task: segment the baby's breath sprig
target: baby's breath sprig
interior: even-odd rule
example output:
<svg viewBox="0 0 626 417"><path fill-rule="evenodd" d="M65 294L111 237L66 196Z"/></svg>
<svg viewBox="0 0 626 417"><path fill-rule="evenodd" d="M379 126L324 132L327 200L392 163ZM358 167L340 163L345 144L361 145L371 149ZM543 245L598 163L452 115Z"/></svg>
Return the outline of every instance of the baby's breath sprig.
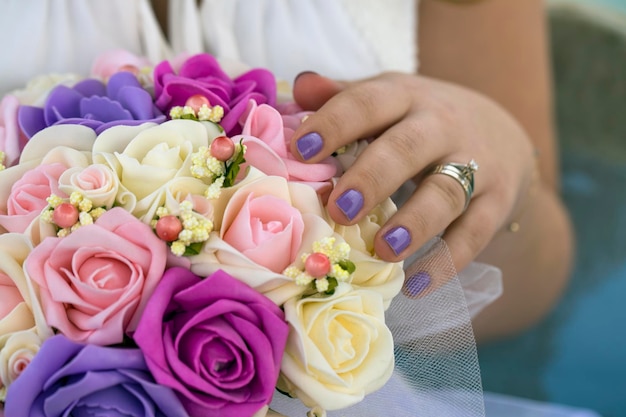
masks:
<svg viewBox="0 0 626 417"><path fill-rule="evenodd" d="M339 282L347 282L355 270L355 266L353 262L349 260L350 246L344 242L337 243L335 237L327 237L313 243L312 248L312 252L303 254L301 260L304 268L295 265L291 265L284 270L283 274L293 279L297 285L306 286L310 286L316 292L328 295L332 295Z"/></svg>
<svg viewBox="0 0 626 417"><path fill-rule="evenodd" d="M175 106L170 109L169 115L171 119L185 119L190 120L211 122L217 125L222 132L223 130L219 124L224 116L224 108L219 105L211 106L209 101L206 97L199 95L195 95L188 98L184 106Z"/></svg>
<svg viewBox="0 0 626 417"><path fill-rule="evenodd" d="M173 254L177 256L191 256L200 253L203 244L209 237L210 233L213 229L213 222L193 210L193 204L189 201L185 200L179 204L179 215L172 215L166 207L159 207L156 212L156 216L153 220L151 224L158 237L168 243Z"/></svg>
<svg viewBox="0 0 626 417"><path fill-rule="evenodd" d="M205 197L211 199L215 199L219 197L222 188L234 185L237 176L245 159L244 157L246 148L242 141L235 143L229 138L225 136L219 136L213 140L209 147L200 147L197 152L193 153L191 156L192 167L190 168L192 176L199 179L207 180L210 184L205 193Z"/></svg>
<svg viewBox="0 0 626 417"><path fill-rule="evenodd" d="M92 201L79 192L73 192L69 198L63 198L54 194L50 195L47 199L48 205L41 214L40 218L44 221L52 224L57 227L57 237L65 237L82 226L93 224L100 216L106 212L105 207L94 207Z"/></svg>

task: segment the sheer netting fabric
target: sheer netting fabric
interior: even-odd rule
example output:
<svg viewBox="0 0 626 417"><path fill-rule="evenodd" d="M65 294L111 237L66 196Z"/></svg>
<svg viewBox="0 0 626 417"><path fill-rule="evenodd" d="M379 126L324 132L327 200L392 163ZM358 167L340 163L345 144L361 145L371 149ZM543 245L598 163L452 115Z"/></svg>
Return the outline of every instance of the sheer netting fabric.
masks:
<svg viewBox="0 0 626 417"><path fill-rule="evenodd" d="M448 249L443 240L435 239L406 270L407 277L424 270L431 275L434 289L415 299L401 293L394 299L386 313L386 320L394 336L395 348L395 372L383 388L366 396L363 401L349 408L327 412L328 417L375 417L388 416L399 417L408 416L431 417L451 416L458 417L474 417L485 416L481 377L469 306L475 314L498 295L501 288L499 270L478 264L471 265L470 283L462 284L465 274L456 274ZM305 417L309 409L296 399L291 399L277 392L271 405L271 409L290 417ZM475 288L468 292L467 286Z"/></svg>

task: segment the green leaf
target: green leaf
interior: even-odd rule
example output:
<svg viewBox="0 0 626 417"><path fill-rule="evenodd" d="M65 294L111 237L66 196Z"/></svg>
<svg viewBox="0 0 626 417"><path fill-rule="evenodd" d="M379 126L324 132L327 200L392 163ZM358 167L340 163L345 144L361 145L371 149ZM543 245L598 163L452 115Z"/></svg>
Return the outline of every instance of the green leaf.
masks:
<svg viewBox="0 0 626 417"><path fill-rule="evenodd" d="M325 292L326 295L330 295L334 294L335 290L338 285L338 282L336 278L332 277L327 277L328 282L329 284L328 288Z"/></svg>
<svg viewBox="0 0 626 417"><path fill-rule="evenodd" d="M231 162L226 164L226 170L224 183L223 187L229 187L234 185L237 176L241 168L241 164L245 162L243 146L241 146L236 154L231 158ZM239 144L242 145L242 139Z"/></svg>
<svg viewBox="0 0 626 417"><path fill-rule="evenodd" d="M350 274L354 273L356 269L356 268L355 264L351 261L347 259L344 259L338 262L339 266Z"/></svg>
<svg viewBox="0 0 626 417"><path fill-rule="evenodd" d="M190 256L197 255L201 252L204 242L195 242L186 247L185 251L183 255L184 256Z"/></svg>

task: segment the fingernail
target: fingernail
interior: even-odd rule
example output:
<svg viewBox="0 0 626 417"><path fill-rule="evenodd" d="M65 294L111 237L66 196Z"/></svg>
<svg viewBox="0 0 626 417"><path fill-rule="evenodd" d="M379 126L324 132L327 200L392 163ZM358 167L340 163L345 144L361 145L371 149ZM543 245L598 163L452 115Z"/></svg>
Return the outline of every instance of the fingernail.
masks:
<svg viewBox="0 0 626 417"><path fill-rule="evenodd" d="M298 139L296 142L296 146L298 151L304 160L308 160L320 152L323 146L323 139L318 133L312 132L306 134Z"/></svg>
<svg viewBox="0 0 626 417"><path fill-rule="evenodd" d="M353 219L361 209L363 207L364 201L362 194L358 191L353 189L349 189L342 194L335 202L337 206L344 214L349 220Z"/></svg>
<svg viewBox="0 0 626 417"><path fill-rule="evenodd" d="M318 75L319 74L313 71L303 71L299 73L298 73L294 79L294 84L301 76L305 75L310 74Z"/></svg>
<svg viewBox="0 0 626 417"><path fill-rule="evenodd" d="M430 286L432 280L430 274L424 271L420 271L408 278L405 284L405 288L409 295L410 296L417 296Z"/></svg>
<svg viewBox="0 0 626 417"><path fill-rule="evenodd" d="M409 232L406 228L402 226L398 226L390 230L384 235L384 239L392 250L396 256L409 246L411 242L411 237Z"/></svg>

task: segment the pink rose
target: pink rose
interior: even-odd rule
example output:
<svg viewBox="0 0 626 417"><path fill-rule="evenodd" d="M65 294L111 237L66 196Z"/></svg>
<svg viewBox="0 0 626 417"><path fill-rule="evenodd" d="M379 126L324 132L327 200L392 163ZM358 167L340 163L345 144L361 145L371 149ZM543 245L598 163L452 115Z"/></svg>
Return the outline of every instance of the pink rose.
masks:
<svg viewBox="0 0 626 417"><path fill-rule="evenodd" d="M222 239L255 262L275 272L279 272L285 269L295 258L300 248L304 226L301 213L286 201L272 195L256 195L249 193L241 205L237 204L229 205L225 213L222 231L223 231Z"/></svg>
<svg viewBox="0 0 626 417"><path fill-rule="evenodd" d="M150 62L147 58L138 56L126 50L117 49L115 50L111 50L101 54L95 59L91 70L92 74L102 78L107 79L116 72L123 70L128 70L132 72L139 72L143 68L152 66Z"/></svg>
<svg viewBox="0 0 626 417"><path fill-rule="evenodd" d="M152 229L121 208L113 208L101 216L94 224L81 227L64 238L47 238L32 251L25 264L26 273L40 286L40 296L46 322L73 341L105 345L121 343L125 333L134 330L148 300L163 275L168 249L165 243L156 237Z"/></svg>
<svg viewBox="0 0 626 417"><path fill-rule="evenodd" d="M27 138L19 128L17 116L20 103L16 97L12 95L7 95L0 102L0 151L5 152L5 160L0 162L6 166L13 166L19 159L20 154L26 143Z"/></svg>
<svg viewBox="0 0 626 417"><path fill-rule="evenodd" d="M333 231L325 218L319 195L309 186L288 181L280 177L264 175L253 168L245 181L224 189L218 200L212 200L215 230L204 245L200 253L190 258L192 273L203 276L209 275L221 269L257 290L279 305L305 291L305 287L296 284L294 279L283 274L284 269L305 252L310 252L313 242L332 235Z"/></svg>
<svg viewBox="0 0 626 417"><path fill-rule="evenodd" d="M39 165L39 166L27 172L18 180L13 184L10 194L6 203L6 214L0 214L0 225L10 232L23 233L34 220L48 204L46 200L52 193L63 197L67 196L58 189L58 181L63 172L67 170L66 165L58 163Z"/></svg>
<svg viewBox="0 0 626 417"><path fill-rule="evenodd" d="M296 159L290 151L290 142L295 130L300 124L304 116L309 113L304 112L291 115L282 115L274 108L266 104L258 105L254 101L250 101L242 132L247 150L245 156L248 165L254 166L268 175L274 175L283 177L289 180L308 183L317 189L330 186L329 180L336 175L338 166L332 157L316 164L304 163Z"/></svg>

